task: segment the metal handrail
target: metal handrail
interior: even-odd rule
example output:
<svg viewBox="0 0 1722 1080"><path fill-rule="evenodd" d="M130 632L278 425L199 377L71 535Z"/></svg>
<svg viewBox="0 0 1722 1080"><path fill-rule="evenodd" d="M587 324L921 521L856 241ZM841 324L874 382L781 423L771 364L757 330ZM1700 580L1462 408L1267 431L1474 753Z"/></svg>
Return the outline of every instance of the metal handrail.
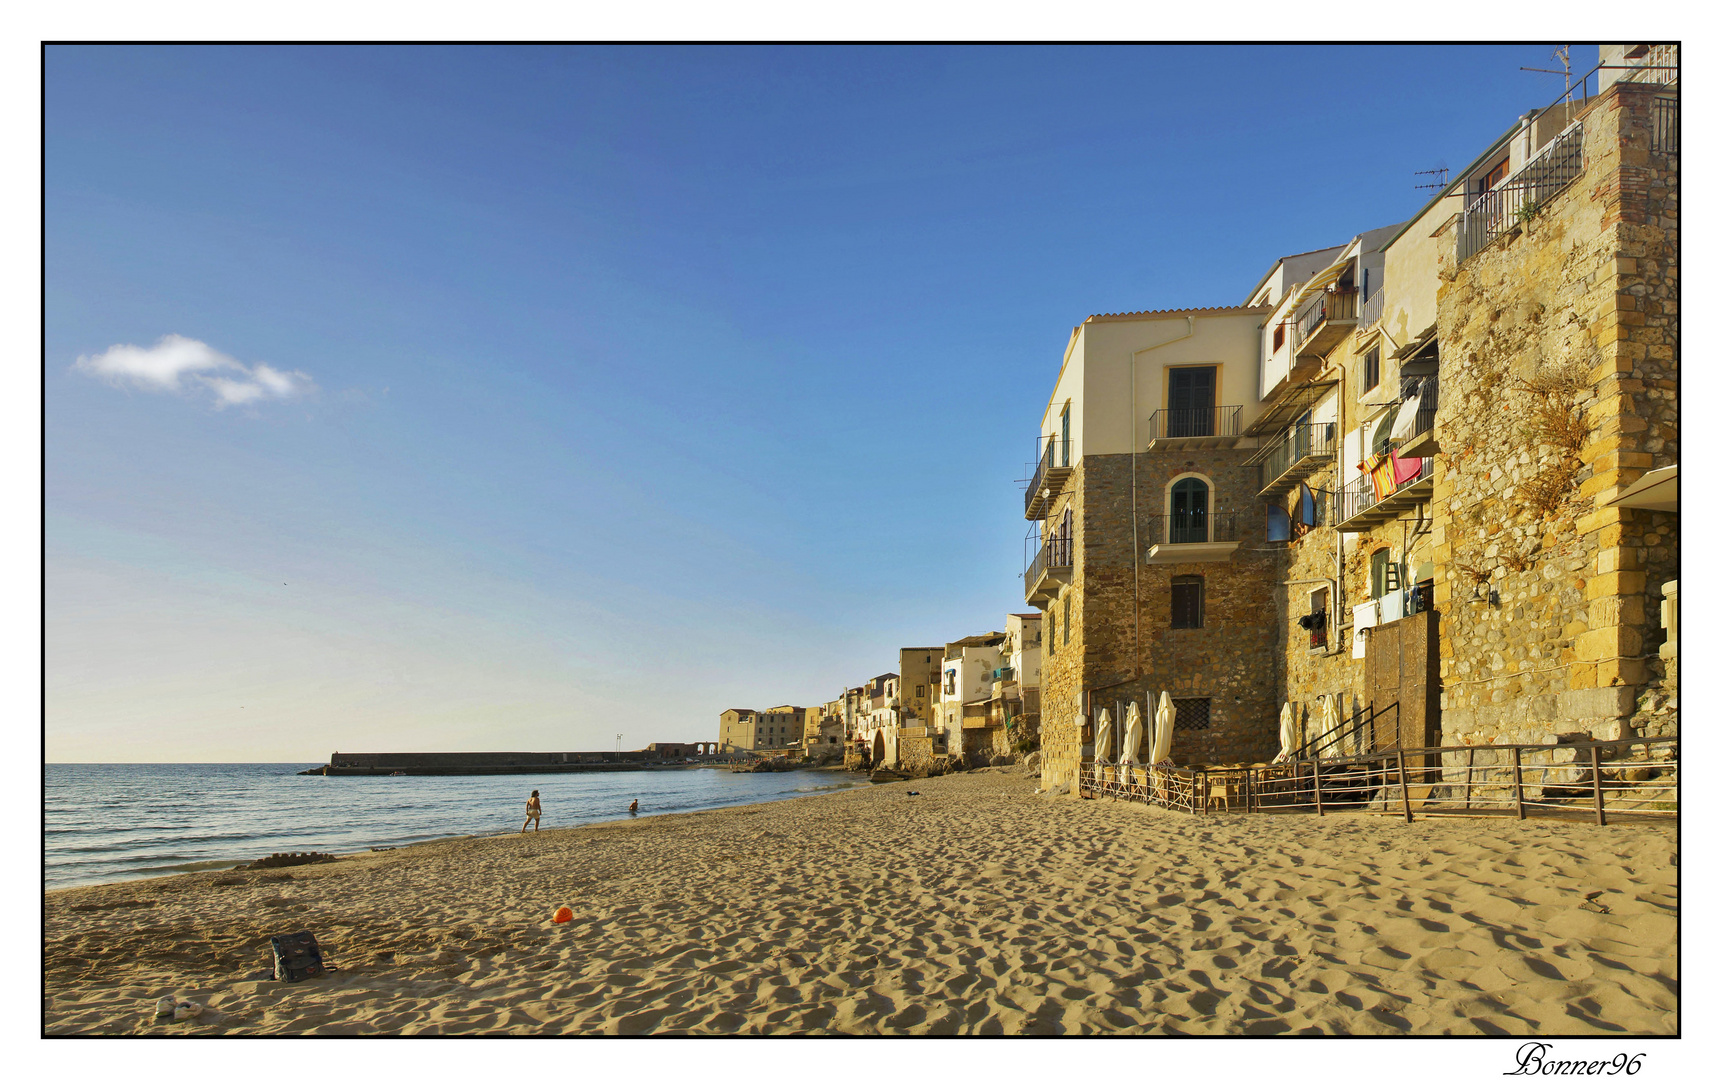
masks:
<svg viewBox="0 0 1722 1080"><path fill-rule="evenodd" d="M1234 405L1195 409L1163 409L1154 411L1148 418L1148 440L1217 437L1234 437L1238 435L1241 406Z"/></svg>
<svg viewBox="0 0 1722 1080"><path fill-rule="evenodd" d="M1232 511L1203 511L1147 516L1148 545L1229 542L1238 540L1238 514Z"/></svg>
<svg viewBox="0 0 1722 1080"><path fill-rule="evenodd" d="M1190 813L1314 813L1355 812L1400 814L1412 821L1414 809L1428 816L1581 815L1602 826L1624 814L1644 818L1679 817L1679 741L1677 736L1537 744L1400 747L1342 758L1317 758L1280 764L1208 766L1081 764L1078 781L1081 793L1147 803Z"/></svg>
<svg viewBox="0 0 1722 1080"><path fill-rule="evenodd" d="M1500 185L1480 195L1463 211L1458 228L1457 257L1462 262L1538 213L1545 204L1584 172L1583 123L1576 121L1542 148L1534 158Z"/></svg>
<svg viewBox="0 0 1722 1080"><path fill-rule="evenodd" d="M1367 728L1368 740L1353 744L1361 748L1366 746L1378 751L1388 748L1373 746L1375 709L1373 703L1355 713L1330 732L1321 733L1309 738L1292 752L1292 759L1305 761L1318 757L1322 751L1331 747L1344 747L1349 736L1362 733Z"/></svg>
<svg viewBox="0 0 1722 1080"><path fill-rule="evenodd" d="M1289 427L1271 443L1268 455L1258 466L1258 491L1264 489L1287 473L1294 465L1308 457L1328 457L1333 455L1337 439L1337 423L1297 423Z"/></svg>

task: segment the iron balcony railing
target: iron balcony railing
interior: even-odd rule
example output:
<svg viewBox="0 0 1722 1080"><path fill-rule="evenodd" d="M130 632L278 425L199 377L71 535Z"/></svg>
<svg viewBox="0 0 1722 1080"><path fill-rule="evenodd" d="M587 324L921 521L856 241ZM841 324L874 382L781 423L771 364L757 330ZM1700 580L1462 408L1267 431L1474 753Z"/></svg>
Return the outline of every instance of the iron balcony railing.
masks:
<svg viewBox="0 0 1722 1080"><path fill-rule="evenodd" d="M1403 438L1401 442L1409 442L1432 429L1439 402L1439 389L1438 376L1406 377L1401 379L1400 401L1402 405L1415 398L1418 403L1414 426Z"/></svg>
<svg viewBox="0 0 1722 1080"><path fill-rule="evenodd" d="M1066 568L1072 566L1073 540L1068 537L1054 537L1043 544L1035 556L1025 574L1027 586L1031 589L1048 570Z"/></svg>
<svg viewBox="0 0 1722 1080"><path fill-rule="evenodd" d="M1544 205L1584 172L1583 123L1576 122L1552 140L1523 168L1496 188L1479 196L1461 215L1457 240L1458 258L1462 262L1540 212Z"/></svg>
<svg viewBox="0 0 1722 1080"><path fill-rule="evenodd" d="M1331 320L1355 320L1358 316L1358 295L1356 289L1336 289L1322 293L1319 300L1298 317L1297 344L1299 348L1320 330L1322 325Z"/></svg>
<svg viewBox="0 0 1722 1080"><path fill-rule="evenodd" d="M1368 510L1382 500L1377 498L1371 477L1365 475L1348 484L1338 493L1339 505L1337 521L1343 523ZM1417 472L1396 484L1394 490L1389 496L1419 481L1433 476L1433 458L1414 459L1419 465Z"/></svg>
<svg viewBox="0 0 1722 1080"><path fill-rule="evenodd" d="M1025 515L1031 513L1035 501L1047 479L1048 473L1055 467L1069 467L1069 439L1058 435L1042 436L1044 446L1040 453L1037 468L1025 493Z"/></svg>
<svg viewBox="0 0 1722 1080"><path fill-rule="evenodd" d="M1171 544L1216 543L1236 541L1238 537L1238 515L1234 512L1193 511L1148 516L1148 545Z"/></svg>
<svg viewBox="0 0 1722 1080"><path fill-rule="evenodd" d="M1658 154L1677 155L1679 151L1679 98L1659 96L1652 100L1651 152Z"/></svg>
<svg viewBox="0 0 1722 1080"><path fill-rule="evenodd" d="M1191 409L1158 409L1148 418L1148 438L1150 442L1160 439L1234 437L1238 436L1241 405Z"/></svg>
<svg viewBox="0 0 1722 1080"><path fill-rule="evenodd" d="M1268 456L1258 466L1259 473L1257 491L1264 490L1291 470L1293 466L1309 457L1331 457L1334 452L1337 435L1337 423L1301 423L1292 425L1274 440Z"/></svg>
<svg viewBox="0 0 1722 1080"><path fill-rule="evenodd" d="M1385 292L1378 286L1375 291L1361 306L1358 324L1358 328L1360 332L1373 326L1380 321L1384 308Z"/></svg>

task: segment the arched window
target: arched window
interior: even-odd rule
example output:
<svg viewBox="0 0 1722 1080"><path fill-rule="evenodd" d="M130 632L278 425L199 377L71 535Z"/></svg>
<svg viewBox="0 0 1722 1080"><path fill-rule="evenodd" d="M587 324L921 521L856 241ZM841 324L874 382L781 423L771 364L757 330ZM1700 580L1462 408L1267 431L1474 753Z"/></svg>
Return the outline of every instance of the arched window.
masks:
<svg viewBox="0 0 1722 1080"><path fill-rule="evenodd" d="M1392 421L1395 414L1390 412L1388 416L1382 419L1376 426L1371 443L1371 455L1377 455L1384 454L1388 451L1391 438Z"/></svg>
<svg viewBox="0 0 1722 1080"><path fill-rule="evenodd" d="M1202 478L1186 477L1175 482L1170 489L1169 543L1207 543L1208 537L1209 485Z"/></svg>

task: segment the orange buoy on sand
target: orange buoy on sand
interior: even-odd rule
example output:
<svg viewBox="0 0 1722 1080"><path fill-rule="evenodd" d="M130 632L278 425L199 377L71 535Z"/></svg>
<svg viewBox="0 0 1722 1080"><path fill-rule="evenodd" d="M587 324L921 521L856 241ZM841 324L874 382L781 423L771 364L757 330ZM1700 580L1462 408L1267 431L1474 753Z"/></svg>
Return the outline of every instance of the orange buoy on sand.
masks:
<svg viewBox="0 0 1722 1080"><path fill-rule="evenodd" d="M555 912L553 918L553 923L565 923L571 921L573 917L572 909L566 906L561 906Z"/></svg>

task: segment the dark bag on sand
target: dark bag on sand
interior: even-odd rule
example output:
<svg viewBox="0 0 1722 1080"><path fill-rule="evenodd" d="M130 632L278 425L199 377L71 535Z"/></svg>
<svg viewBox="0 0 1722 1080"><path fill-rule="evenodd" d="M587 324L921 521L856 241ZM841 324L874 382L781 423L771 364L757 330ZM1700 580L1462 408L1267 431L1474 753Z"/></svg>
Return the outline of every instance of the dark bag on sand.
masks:
<svg viewBox="0 0 1722 1080"><path fill-rule="evenodd" d="M274 959L274 980L293 983L307 977L323 975L325 968L323 959L313 934L308 931L279 935L270 938Z"/></svg>

